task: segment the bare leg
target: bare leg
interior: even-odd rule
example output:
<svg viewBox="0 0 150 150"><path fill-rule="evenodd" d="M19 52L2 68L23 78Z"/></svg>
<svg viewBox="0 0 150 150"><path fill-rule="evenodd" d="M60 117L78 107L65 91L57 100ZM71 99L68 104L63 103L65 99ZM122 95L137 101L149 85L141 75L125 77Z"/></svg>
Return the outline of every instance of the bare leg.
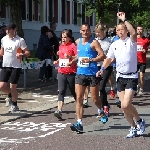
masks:
<svg viewBox="0 0 150 150"><path fill-rule="evenodd" d="M77 119L82 119L83 115L83 100L86 87L87 86L78 85L80 84L75 84L76 98L76 111Z"/></svg>
<svg viewBox="0 0 150 150"><path fill-rule="evenodd" d="M134 116L137 122L138 120L139 122L140 118L137 111L133 105L132 104L132 100L134 93L135 92L129 89L124 90L126 91L118 92L119 99L121 100L121 107L123 111L125 116L131 127L135 127L135 123L133 119Z"/></svg>

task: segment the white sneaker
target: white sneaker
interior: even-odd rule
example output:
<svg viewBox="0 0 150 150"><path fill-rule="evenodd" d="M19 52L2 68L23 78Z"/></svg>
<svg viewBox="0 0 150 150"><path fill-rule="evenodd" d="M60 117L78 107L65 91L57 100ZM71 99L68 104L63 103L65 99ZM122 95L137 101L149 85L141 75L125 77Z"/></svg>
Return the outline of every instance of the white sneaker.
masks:
<svg viewBox="0 0 150 150"><path fill-rule="evenodd" d="M144 91L140 89L138 93L138 95L143 95L144 93L142 92Z"/></svg>
<svg viewBox="0 0 150 150"><path fill-rule="evenodd" d="M146 120L142 119L142 122L138 123L136 123L137 127L136 130L137 128L137 135L142 135L144 133L145 129L145 121Z"/></svg>
<svg viewBox="0 0 150 150"><path fill-rule="evenodd" d="M5 98L6 104L5 105L6 107L11 106L12 102L12 99L10 97L6 97L8 98Z"/></svg>
<svg viewBox="0 0 150 150"><path fill-rule="evenodd" d="M19 111L19 107L17 106L12 105L10 109L9 108L8 112L11 113Z"/></svg>
<svg viewBox="0 0 150 150"><path fill-rule="evenodd" d="M128 138L133 138L137 136L137 131L135 127L131 127L130 131L129 129L129 134L125 137Z"/></svg>

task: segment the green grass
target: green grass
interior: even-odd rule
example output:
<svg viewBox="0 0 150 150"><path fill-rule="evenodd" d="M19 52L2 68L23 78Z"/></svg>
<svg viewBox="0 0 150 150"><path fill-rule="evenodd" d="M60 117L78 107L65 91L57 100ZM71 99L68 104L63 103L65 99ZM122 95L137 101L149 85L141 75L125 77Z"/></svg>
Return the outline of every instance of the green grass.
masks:
<svg viewBox="0 0 150 150"><path fill-rule="evenodd" d="M36 51L34 50L30 50L30 55L27 59L27 62L39 61L39 59L35 57L35 55Z"/></svg>

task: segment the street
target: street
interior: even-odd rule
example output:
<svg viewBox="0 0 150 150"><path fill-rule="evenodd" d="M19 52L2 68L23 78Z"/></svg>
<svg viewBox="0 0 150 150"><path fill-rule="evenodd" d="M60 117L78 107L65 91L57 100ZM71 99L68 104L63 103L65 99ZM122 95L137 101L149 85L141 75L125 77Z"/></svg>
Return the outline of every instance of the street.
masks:
<svg viewBox="0 0 150 150"><path fill-rule="evenodd" d="M1 110L0 117L0 150L67 150L132 150L149 150L150 140L150 89L149 85L150 81L150 69L149 63L150 57L148 57L146 74L145 78L144 95L142 96L138 96L133 99L133 103L136 107L141 117L145 119L146 123L146 130L142 136L131 139L127 139L125 138L129 131L130 127L125 119L121 109L117 107L115 103L116 99L110 99L109 94L108 97L109 103L111 107L109 120L105 125L96 118L97 114L97 109L92 102L90 97L89 102L90 107L84 109L83 127L84 133L82 134L73 133L70 129L70 125L76 122L75 107L75 102L68 90L65 99L65 104L63 108L63 119L59 120L55 118L53 113L57 108L57 83L51 85L51 82L46 83L38 83L35 77L39 73L35 70L29 70L27 76L28 81L27 85L28 89L26 90L20 88L23 84L22 80L20 80L19 85L19 96L18 103L20 110L20 112L12 114L8 114L8 107L5 107L5 99L6 95L0 94L0 106ZM108 84L105 90L109 91L110 88Z"/></svg>
<svg viewBox="0 0 150 150"><path fill-rule="evenodd" d="M15 121L5 123L0 126L0 150L27 150L25 149L32 150L59 150L57 149L64 150L77 150L75 149L84 150L124 150L122 149L131 150L149 150L150 138L150 126L149 128L150 121L149 116L150 112L149 93L146 94L142 97L138 97L134 98L134 104L137 108L140 116L146 120L146 132L142 136L131 139L126 139L125 137L130 127L124 117L122 112L120 108L116 107L114 99L110 99L109 102L111 106L109 121L105 124L102 124L96 117L97 113L97 109L91 101L89 102L90 106L89 108L85 108L83 121L84 133L82 134L73 133L70 129L70 125L76 121L75 108L75 104L74 102L64 105L63 114L63 119L59 120L55 118L53 114L56 108L45 111L24 118L18 119Z"/></svg>

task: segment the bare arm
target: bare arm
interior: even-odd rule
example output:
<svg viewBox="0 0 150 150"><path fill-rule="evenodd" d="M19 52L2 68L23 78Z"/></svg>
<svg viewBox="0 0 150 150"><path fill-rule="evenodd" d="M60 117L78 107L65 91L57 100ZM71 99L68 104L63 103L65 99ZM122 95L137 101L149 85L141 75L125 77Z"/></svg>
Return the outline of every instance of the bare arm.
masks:
<svg viewBox="0 0 150 150"><path fill-rule="evenodd" d="M105 56L104 52L99 43L97 40L93 40L93 42L91 44L91 48L97 51L98 52L98 56L96 58L92 58L92 61L97 62L102 61L106 58L106 54Z"/></svg>
<svg viewBox="0 0 150 150"><path fill-rule="evenodd" d="M29 57L30 56L30 52L27 47L26 49L25 47L23 55L25 57Z"/></svg>
<svg viewBox="0 0 150 150"><path fill-rule="evenodd" d="M0 52L0 56L1 58L4 54L4 49L5 48L1 47Z"/></svg>
<svg viewBox="0 0 150 150"><path fill-rule="evenodd" d="M131 24L127 21L125 17L125 13L123 12L118 12L117 14L118 18L122 20L126 26L128 31L129 31L131 40L133 41L131 42L136 42L137 40L137 35L135 30Z"/></svg>

